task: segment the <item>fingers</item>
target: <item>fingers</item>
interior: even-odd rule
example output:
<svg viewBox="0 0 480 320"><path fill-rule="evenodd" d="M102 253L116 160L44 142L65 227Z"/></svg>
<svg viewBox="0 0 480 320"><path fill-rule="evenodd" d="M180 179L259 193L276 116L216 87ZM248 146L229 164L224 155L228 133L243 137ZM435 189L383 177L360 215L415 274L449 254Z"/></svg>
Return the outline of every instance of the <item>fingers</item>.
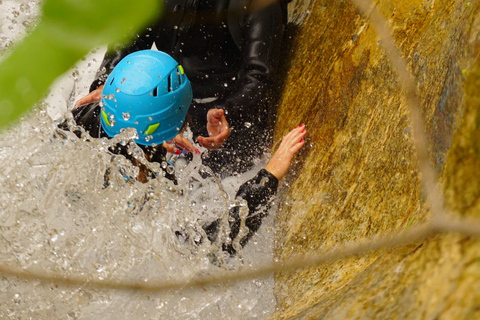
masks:
<svg viewBox="0 0 480 320"><path fill-rule="evenodd" d="M226 140L227 137L223 137L226 135L222 134L224 135L220 135L209 137L198 137L197 140L201 146L202 146L210 150L214 150L220 148Z"/></svg>
<svg viewBox="0 0 480 320"><path fill-rule="evenodd" d="M212 150L220 148L225 142L228 138L230 134L229 128L228 130L221 131L221 132L216 135L213 135L209 137L204 137L198 136L197 140L202 146L210 150Z"/></svg>
<svg viewBox="0 0 480 320"><path fill-rule="evenodd" d="M224 130L229 128L229 125L225 116L225 111L222 109L210 109L207 114L207 129L210 135L217 135L219 131Z"/></svg>
<svg viewBox="0 0 480 320"><path fill-rule="evenodd" d="M210 109L207 114L207 122L213 125L217 125L221 122L225 121L226 123L226 118L224 117L225 113L223 109L218 109L214 108L216 109Z"/></svg>
<svg viewBox="0 0 480 320"><path fill-rule="evenodd" d="M167 152L175 154L179 154L181 153L179 149L175 148L175 146L171 144L169 144L165 142L164 141L162 145L167 151Z"/></svg>
<svg viewBox="0 0 480 320"><path fill-rule="evenodd" d="M306 125L302 124L289 132L282 140L277 150L272 157L265 168L268 171L274 175L279 180L283 178L290 168L291 162L295 153L299 151L301 147L303 147L305 143L303 139L306 134L305 126Z"/></svg>
<svg viewBox="0 0 480 320"><path fill-rule="evenodd" d="M180 148L187 152L197 153L201 152L196 148L193 145L188 139L184 137L179 134L174 139L167 142L169 143L165 142L161 145L167 150L167 152L175 154L182 154L182 150L178 149Z"/></svg>
<svg viewBox="0 0 480 320"><path fill-rule="evenodd" d="M301 125L292 130L283 138L279 148L290 149L294 153L296 153L304 144L305 143L303 139L307 133L304 124Z"/></svg>
<svg viewBox="0 0 480 320"><path fill-rule="evenodd" d="M228 138L230 135L230 128L225 116L225 111L222 109L218 109L214 108L209 110L207 114L207 131L210 137L198 137L197 140L200 145L210 150L212 150L220 148Z"/></svg>
<svg viewBox="0 0 480 320"><path fill-rule="evenodd" d="M84 97L80 99L75 103L75 107L76 107L93 102L102 100L101 99L101 93L103 89L104 86L102 85L95 90L91 92L87 95Z"/></svg>
<svg viewBox="0 0 480 320"><path fill-rule="evenodd" d="M200 151L186 138L180 135L177 135L174 139L175 144L188 152L195 153L200 153Z"/></svg>

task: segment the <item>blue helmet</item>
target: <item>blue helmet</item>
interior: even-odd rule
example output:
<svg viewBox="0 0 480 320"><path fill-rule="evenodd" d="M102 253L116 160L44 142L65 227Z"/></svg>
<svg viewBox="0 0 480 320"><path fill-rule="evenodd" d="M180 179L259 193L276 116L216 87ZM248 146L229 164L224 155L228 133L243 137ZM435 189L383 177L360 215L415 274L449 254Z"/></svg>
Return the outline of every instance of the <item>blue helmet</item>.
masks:
<svg viewBox="0 0 480 320"><path fill-rule="evenodd" d="M160 144L174 138L182 127L192 99L192 91L191 84L184 72L183 68L169 55L160 51L152 50L141 50L128 55L119 62L108 77L102 91L102 109L101 126L108 136L113 137L127 128L135 128L138 136L135 142L142 145Z"/></svg>

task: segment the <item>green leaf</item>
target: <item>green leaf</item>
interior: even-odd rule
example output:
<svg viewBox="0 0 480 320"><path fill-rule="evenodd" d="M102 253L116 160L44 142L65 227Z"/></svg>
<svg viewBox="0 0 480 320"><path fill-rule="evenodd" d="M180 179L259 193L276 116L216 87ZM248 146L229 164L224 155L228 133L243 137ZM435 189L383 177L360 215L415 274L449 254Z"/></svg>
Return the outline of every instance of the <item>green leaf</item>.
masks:
<svg viewBox="0 0 480 320"><path fill-rule="evenodd" d="M0 128L16 119L44 96L49 87L56 78L68 70L80 59L95 47L109 43L115 43L125 39L143 27L159 12L161 3L157 0L44 0L43 15L36 29L31 32L0 64Z"/></svg>

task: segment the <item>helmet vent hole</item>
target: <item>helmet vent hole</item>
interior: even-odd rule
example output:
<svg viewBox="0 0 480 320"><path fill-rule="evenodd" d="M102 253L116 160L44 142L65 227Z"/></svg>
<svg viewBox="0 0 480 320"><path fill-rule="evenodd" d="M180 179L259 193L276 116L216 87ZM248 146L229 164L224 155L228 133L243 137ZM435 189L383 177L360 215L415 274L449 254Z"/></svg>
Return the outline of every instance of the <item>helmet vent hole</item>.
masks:
<svg viewBox="0 0 480 320"><path fill-rule="evenodd" d="M168 92L169 92L173 91L172 86L172 81L171 74L168 78Z"/></svg>
<svg viewBox="0 0 480 320"><path fill-rule="evenodd" d="M156 86L153 91L153 96L156 97L158 96L158 89Z"/></svg>

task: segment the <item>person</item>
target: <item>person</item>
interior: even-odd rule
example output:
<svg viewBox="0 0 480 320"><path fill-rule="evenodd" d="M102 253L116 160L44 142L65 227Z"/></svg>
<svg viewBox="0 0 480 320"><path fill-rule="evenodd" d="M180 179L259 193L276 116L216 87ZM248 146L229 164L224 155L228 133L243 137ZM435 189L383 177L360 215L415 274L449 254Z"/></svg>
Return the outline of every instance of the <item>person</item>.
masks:
<svg viewBox="0 0 480 320"><path fill-rule="evenodd" d="M291 0L204 0L200 1L172 0L165 0L162 12L155 21L136 36L131 43L121 46L111 45L106 53L96 78L90 88L90 94L78 101L77 105L99 100L107 77L121 59L130 53L151 48L154 43L156 48L170 55L182 65L192 84L193 92L193 103L189 110L190 124L194 140L209 150L203 154L205 163L221 176L244 172L251 168L254 160L263 154L271 143L275 114L273 73L280 57L283 33L287 22L287 3ZM228 124L225 120L224 114L228 119Z"/></svg>
<svg viewBox="0 0 480 320"><path fill-rule="evenodd" d="M175 152L179 140L191 152L197 152L191 143L187 142L179 134L186 123L186 118L192 96L191 84L184 71L183 67L167 54L156 50L143 50L132 53L119 62L106 80L103 90L101 103L93 102L80 106L73 110L73 120L94 138L112 138L128 129L133 128L136 132L134 141L143 149L146 159L153 162L165 163L167 151ZM242 248L259 228L278 186L278 182L287 172L294 155L304 144L305 128L302 124L288 133L267 165L257 173L255 177L242 184L235 196L247 201L248 213L245 223L249 231L238 241ZM241 226L240 207L235 207L230 210L230 239L235 239L239 234ZM219 230L220 219L203 226L209 241L215 241ZM139 165L127 151L125 145L119 144L110 152L123 154L131 159L134 164ZM236 254L236 249L232 243L224 242L223 250L232 254ZM165 173L168 179L175 180L174 175ZM147 178L155 178L158 174L150 173ZM65 122L62 127L69 129Z"/></svg>

